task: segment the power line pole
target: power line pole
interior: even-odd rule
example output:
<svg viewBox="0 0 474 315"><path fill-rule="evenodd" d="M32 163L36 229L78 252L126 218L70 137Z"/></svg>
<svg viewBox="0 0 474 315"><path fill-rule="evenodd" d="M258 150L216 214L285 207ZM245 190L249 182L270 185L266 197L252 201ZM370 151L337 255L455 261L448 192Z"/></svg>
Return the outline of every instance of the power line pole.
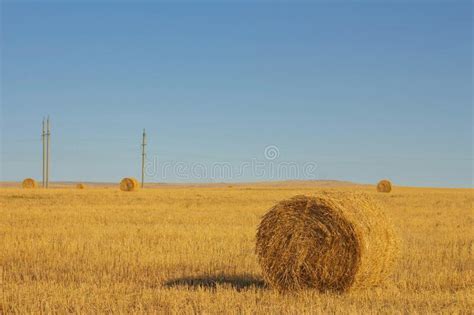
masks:
<svg viewBox="0 0 474 315"><path fill-rule="evenodd" d="M45 186L47 189L49 185L49 170L50 162L49 164L50 148L50 123L49 116L47 117L46 126L46 174L45 179L46 177Z"/></svg>
<svg viewBox="0 0 474 315"><path fill-rule="evenodd" d="M146 154L145 150L146 142L146 134L145 129L143 129L142 144L142 156L141 173L141 186L143 189L144 185L144 178L145 174L144 170L145 166L145 160Z"/></svg>
<svg viewBox="0 0 474 315"><path fill-rule="evenodd" d="M42 158L42 187L45 188L45 180L46 180L45 176L46 168L45 170L46 158L46 151L45 134L46 136L45 127L45 119L43 116L42 127L42 151L43 155Z"/></svg>

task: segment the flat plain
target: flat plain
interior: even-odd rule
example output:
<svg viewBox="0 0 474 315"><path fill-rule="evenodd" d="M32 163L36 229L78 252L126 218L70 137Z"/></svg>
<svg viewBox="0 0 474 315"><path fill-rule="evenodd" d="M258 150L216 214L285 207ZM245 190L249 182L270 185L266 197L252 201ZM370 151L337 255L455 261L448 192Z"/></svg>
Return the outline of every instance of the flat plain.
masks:
<svg viewBox="0 0 474 315"><path fill-rule="evenodd" d="M46 190L0 187L0 267L3 272L0 286L1 310L6 313L129 313L284 314L325 314L329 313L360 314L389 313L449 313L472 314L474 307L474 235L473 190L396 187L390 194L377 193L374 186L332 184L327 186L297 182L278 185L163 186L122 193L117 186L87 187L84 191L65 186ZM340 191L362 191L371 195L382 207L401 238L401 255L391 277L377 287L340 294L322 294L311 290L281 295L264 284L255 254L255 234L262 215L278 201L300 194L316 195L323 190Z"/></svg>

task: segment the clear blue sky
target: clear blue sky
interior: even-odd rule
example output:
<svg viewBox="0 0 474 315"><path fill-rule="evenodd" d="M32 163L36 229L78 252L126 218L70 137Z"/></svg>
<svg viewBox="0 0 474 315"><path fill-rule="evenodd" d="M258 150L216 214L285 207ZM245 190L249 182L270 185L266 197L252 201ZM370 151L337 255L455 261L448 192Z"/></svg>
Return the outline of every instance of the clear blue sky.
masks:
<svg viewBox="0 0 474 315"><path fill-rule="evenodd" d="M472 187L473 155L472 2L418 1L386 4L340 1L337 5L326 2L293 4L285 3L180 4L124 3L119 4L84 2L69 3L1 2L1 180L20 180L26 177L41 178L41 119L48 113L52 121L52 180L116 181L125 176L140 177L140 132L146 127L149 136L148 159L158 158L158 163L211 166L216 162L231 164L234 169L249 161L268 163L263 151L269 144L278 147L279 157L272 163L315 163L317 167L311 178L349 180L369 184L386 177L401 185L460 187ZM224 179L190 175L185 178L171 174L164 177L147 169L151 181L245 181L310 177L258 175L254 171Z"/></svg>

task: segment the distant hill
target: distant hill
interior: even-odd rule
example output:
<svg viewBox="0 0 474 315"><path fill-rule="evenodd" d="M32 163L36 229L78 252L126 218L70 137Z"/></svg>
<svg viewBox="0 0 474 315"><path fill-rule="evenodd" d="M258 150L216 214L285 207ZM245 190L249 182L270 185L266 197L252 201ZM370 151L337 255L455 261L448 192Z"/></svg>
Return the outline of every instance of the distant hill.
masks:
<svg viewBox="0 0 474 315"><path fill-rule="evenodd" d="M179 186L188 187L200 187L204 186L211 187L242 186L254 186L277 187L293 186L306 187L335 187L346 186L363 185L354 182L334 180L287 180L285 181L270 181L248 182L238 182L202 183L159 183L149 182L145 183L146 187L152 188L153 187L175 187ZM50 188L64 188L74 186L79 183L83 183L87 186L94 187L113 187L118 185L118 182L90 182L68 181L62 181L58 182L50 182ZM5 182L0 182L0 187L20 187L22 182L3 181ZM42 182L37 182L40 187Z"/></svg>

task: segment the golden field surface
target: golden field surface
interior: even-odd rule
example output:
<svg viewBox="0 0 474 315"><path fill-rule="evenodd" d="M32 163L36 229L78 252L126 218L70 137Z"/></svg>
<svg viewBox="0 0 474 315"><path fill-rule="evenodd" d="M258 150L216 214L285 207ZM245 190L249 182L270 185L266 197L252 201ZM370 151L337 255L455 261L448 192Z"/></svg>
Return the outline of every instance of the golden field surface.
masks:
<svg viewBox="0 0 474 315"><path fill-rule="evenodd" d="M166 186L122 193L117 187L88 187L82 191L74 188L31 189L0 188L0 266L3 272L0 290L1 310L5 313L156 313L257 314L398 313L452 313L471 314L474 308L473 211L473 189L439 189L395 187L390 194L377 193L374 186L322 186L293 183L288 185ZM315 195L322 190L351 191L365 191L380 203L395 227L401 239L401 256L392 276L378 287L341 294L321 294L314 291L281 294L265 286L255 254L255 234L262 215L278 201L298 194Z"/></svg>

